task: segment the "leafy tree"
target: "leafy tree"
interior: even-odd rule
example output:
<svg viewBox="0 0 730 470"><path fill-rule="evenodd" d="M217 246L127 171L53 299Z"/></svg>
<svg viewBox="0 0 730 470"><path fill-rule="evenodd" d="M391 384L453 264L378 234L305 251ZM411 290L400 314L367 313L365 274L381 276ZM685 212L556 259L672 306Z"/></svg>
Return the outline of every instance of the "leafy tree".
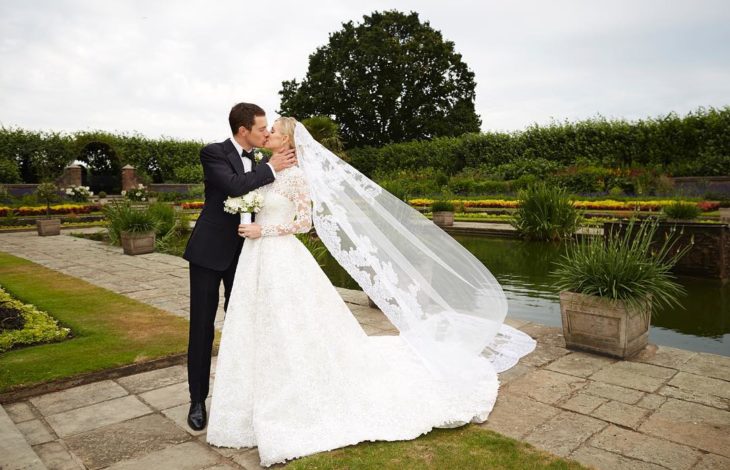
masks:
<svg viewBox="0 0 730 470"><path fill-rule="evenodd" d="M366 145L380 146L391 143L442 136L454 136L469 132L479 132L481 121L474 109L475 85L473 73L454 50L453 42L444 40L440 32L433 29L428 22L420 22L417 12L406 14L396 11L384 11L365 16L362 24L344 23L343 29L330 35L328 44L319 48L310 56L307 74L300 84L296 79L282 82L280 114L296 116L300 119L321 115L333 117L341 126L341 134L348 148Z"/></svg>
<svg viewBox="0 0 730 470"><path fill-rule="evenodd" d="M344 146L340 136L339 125L329 117L325 116L313 116L302 121L303 124L315 140L316 140L325 147L347 161L347 157L344 151Z"/></svg>

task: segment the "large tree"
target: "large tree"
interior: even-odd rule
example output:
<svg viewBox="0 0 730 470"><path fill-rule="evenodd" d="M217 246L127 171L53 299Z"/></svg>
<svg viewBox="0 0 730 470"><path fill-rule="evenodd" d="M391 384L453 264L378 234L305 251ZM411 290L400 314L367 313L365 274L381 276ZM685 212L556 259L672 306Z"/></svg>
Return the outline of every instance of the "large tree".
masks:
<svg viewBox="0 0 730 470"><path fill-rule="evenodd" d="M318 115L330 116L339 124L342 137L348 148L365 145L379 146L390 143L441 136L452 136L479 131L481 122L474 109L475 88L474 75L455 50L453 42L444 40L440 32L433 29L428 22L420 22L417 12L406 14L396 11L384 11L365 16L362 24L344 23L343 29L330 35L328 44L319 48L310 56L307 74L300 84L296 79L282 82L280 113L301 119Z"/></svg>

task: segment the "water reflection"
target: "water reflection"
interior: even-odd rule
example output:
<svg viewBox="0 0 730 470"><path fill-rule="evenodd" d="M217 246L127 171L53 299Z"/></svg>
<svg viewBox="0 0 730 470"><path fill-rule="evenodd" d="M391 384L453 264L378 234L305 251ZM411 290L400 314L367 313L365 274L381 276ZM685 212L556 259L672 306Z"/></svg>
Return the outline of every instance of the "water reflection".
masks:
<svg viewBox="0 0 730 470"><path fill-rule="evenodd" d="M490 237L456 236L457 240L486 265L502 285L509 302L509 316L554 326L561 326L558 290L549 274L565 249L563 245ZM730 282L723 287L720 282L706 279L679 277L678 281L684 286L688 294L681 299L682 308L663 309L652 320L650 341L658 344L730 356ZM357 285L332 258L327 258L325 270L332 281L338 286L358 289Z"/></svg>

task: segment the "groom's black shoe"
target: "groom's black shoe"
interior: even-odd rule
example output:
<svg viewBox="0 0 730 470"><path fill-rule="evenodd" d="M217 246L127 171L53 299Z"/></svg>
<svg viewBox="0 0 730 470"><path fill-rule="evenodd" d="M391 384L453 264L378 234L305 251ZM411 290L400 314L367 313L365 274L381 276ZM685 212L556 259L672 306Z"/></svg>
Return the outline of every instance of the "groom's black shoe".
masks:
<svg viewBox="0 0 730 470"><path fill-rule="evenodd" d="M199 431L205 428L207 421L207 415L205 407L205 401L201 402L193 401L191 403L188 415L187 420L188 425L194 430Z"/></svg>

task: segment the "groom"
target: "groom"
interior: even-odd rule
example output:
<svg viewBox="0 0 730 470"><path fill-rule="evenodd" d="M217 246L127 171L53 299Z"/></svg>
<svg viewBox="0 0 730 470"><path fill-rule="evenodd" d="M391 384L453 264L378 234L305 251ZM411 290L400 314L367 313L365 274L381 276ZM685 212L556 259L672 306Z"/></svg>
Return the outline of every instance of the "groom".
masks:
<svg viewBox="0 0 730 470"><path fill-rule="evenodd" d="M228 196L240 196L275 181L276 173L295 164L297 160L293 150L274 152L270 159L263 159L258 165L254 157L254 147L263 147L269 136L264 110L255 104L238 103L231 110L228 119L233 136L223 142L206 145L199 154L204 173L205 203L189 239L183 257L189 261L190 295L190 322L187 364L189 389L191 400L187 421L192 430L202 430L208 421L204 402L208 396L212 346L214 337L214 323L219 301L219 289L222 280L225 291L224 311L227 308L237 264L244 240L238 233L240 216L224 212L224 202Z"/></svg>

